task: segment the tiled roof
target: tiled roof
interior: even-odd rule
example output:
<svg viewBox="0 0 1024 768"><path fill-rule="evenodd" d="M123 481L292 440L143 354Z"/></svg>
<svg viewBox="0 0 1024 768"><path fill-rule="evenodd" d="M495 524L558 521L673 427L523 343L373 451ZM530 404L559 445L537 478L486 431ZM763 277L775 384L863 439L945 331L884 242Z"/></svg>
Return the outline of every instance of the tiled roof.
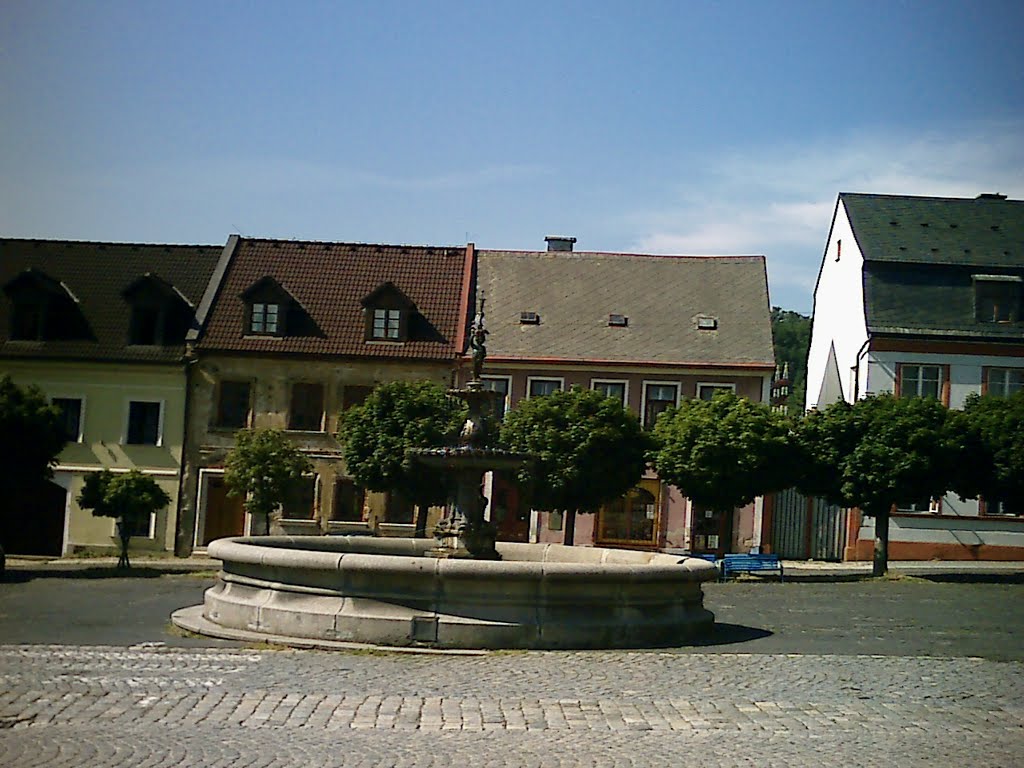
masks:
<svg viewBox="0 0 1024 768"><path fill-rule="evenodd" d="M489 358L695 365L774 365L765 262L762 256L699 257L570 252L479 251L477 288L485 294ZM704 330L697 328L700 317L716 320L717 329ZM524 311L539 314L539 324L520 323ZM625 325L610 325L612 314L625 316Z"/></svg>
<svg viewBox="0 0 1024 768"><path fill-rule="evenodd" d="M852 194L840 194L865 261L864 290L867 325L873 333L943 336L1000 341L1024 340L1024 322L1003 323L979 322L975 316L974 276L979 274L1024 277L1024 201L993 198L971 199Z"/></svg>
<svg viewBox="0 0 1024 768"><path fill-rule="evenodd" d="M1024 265L1024 201L999 199L942 198L842 193L840 197L848 214L853 231L864 258L868 261L903 262L907 263L961 265L979 267Z"/></svg>
<svg viewBox="0 0 1024 768"><path fill-rule="evenodd" d="M293 354L431 360L450 360L454 358L467 247L438 247L293 241L240 238L207 318L206 328L196 347L201 351L221 351L265 354L288 353ZM299 303L312 321L309 335L292 335L279 338L245 335L246 305L241 294L269 275ZM415 305L422 319L405 343L369 342L365 341L365 316L361 301L388 280L400 289Z"/></svg>
<svg viewBox="0 0 1024 768"><path fill-rule="evenodd" d="M194 306L198 305L222 250L222 246L134 244L50 240L0 239L0 285L5 285L28 269L36 270L65 285L77 302L93 338L80 340L28 341L10 341L10 298L0 295L0 357L169 362L181 359L185 344L166 346L128 346L131 309L122 292L148 272L171 285Z"/></svg>

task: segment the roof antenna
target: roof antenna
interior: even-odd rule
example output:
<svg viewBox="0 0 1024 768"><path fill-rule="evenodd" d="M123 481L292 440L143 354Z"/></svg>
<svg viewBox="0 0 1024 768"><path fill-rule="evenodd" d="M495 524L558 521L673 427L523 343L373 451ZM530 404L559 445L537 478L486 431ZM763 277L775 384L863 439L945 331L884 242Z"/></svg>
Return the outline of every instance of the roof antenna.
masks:
<svg viewBox="0 0 1024 768"><path fill-rule="evenodd" d="M237 225L232 224L232 227L236 233L240 235L242 237L248 238L248 236L241 232L241 231L237 226Z"/></svg>

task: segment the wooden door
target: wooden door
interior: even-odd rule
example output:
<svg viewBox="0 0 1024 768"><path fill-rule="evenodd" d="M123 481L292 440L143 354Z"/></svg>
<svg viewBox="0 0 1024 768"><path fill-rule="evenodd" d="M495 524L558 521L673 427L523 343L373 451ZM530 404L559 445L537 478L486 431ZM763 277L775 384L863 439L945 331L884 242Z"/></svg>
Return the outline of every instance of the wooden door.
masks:
<svg viewBox="0 0 1024 768"><path fill-rule="evenodd" d="M222 475L212 475L207 478L205 521L202 543L203 547L216 539L244 535L245 515L242 496L227 496L227 488Z"/></svg>

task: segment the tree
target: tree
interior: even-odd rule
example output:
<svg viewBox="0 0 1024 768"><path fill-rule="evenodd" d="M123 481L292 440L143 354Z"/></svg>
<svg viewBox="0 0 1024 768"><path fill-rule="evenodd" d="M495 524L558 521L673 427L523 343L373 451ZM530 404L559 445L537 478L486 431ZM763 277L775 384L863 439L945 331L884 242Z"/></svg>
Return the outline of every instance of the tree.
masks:
<svg viewBox="0 0 1024 768"><path fill-rule="evenodd" d="M968 397L964 411L966 426L981 443L981 449L969 452L976 458L972 465L961 465L960 476L966 476L960 487L965 496L981 495L990 506L1001 503L1009 510L1018 513L1024 512L1024 389L1007 398L972 395ZM973 488L968 485L973 480Z"/></svg>
<svg viewBox="0 0 1024 768"><path fill-rule="evenodd" d="M143 474L139 470L133 469L126 473L116 475L108 470L90 473L85 476L83 487L77 500L80 507L93 509L93 515L115 518L118 537L120 541L120 555L117 567L130 569L128 550L130 538L140 525L147 525L152 514L166 507L170 502L170 497L152 478Z"/></svg>
<svg viewBox="0 0 1024 768"><path fill-rule="evenodd" d="M49 404L40 390L33 386L21 388L6 375L0 378L0 497L8 501L19 492L31 492L40 484L52 477L52 469L58 455L66 443L66 436L58 410Z"/></svg>
<svg viewBox="0 0 1024 768"><path fill-rule="evenodd" d="M294 446L290 443L283 431L274 429L239 430L235 435L236 445L227 457L224 477L230 495L243 496L245 509L251 515L257 535L267 535L270 529L270 516L284 501L291 490L304 475L312 470L309 460Z"/></svg>
<svg viewBox="0 0 1024 768"><path fill-rule="evenodd" d="M790 393L789 397L790 413L799 413L804 407L806 384L806 366L810 343L811 321L810 317L774 306L771 311L771 323L776 364L781 371L788 363L790 375Z"/></svg>
<svg viewBox="0 0 1024 768"><path fill-rule="evenodd" d="M722 390L709 401L687 399L678 408L667 411L658 418L654 431L655 448L651 455L652 463L662 479L674 485L693 502L725 514L750 503L763 494L789 487L795 479L795 448L790 419L764 405Z"/></svg>
<svg viewBox="0 0 1024 768"><path fill-rule="evenodd" d="M958 485L963 461L971 461L965 442L969 437L961 414L954 414L934 398L899 398L885 394L866 398L851 405L841 400L822 411L809 413L799 426L803 473L797 484L804 493L825 497L831 503L858 508L875 519L874 576L881 576L887 572L890 511L897 503L924 498L939 498Z"/></svg>
<svg viewBox="0 0 1024 768"><path fill-rule="evenodd" d="M636 417L617 401L598 392L575 388L525 400L507 414L501 428L501 442L504 447L518 453L532 454L533 460L519 471L519 481L531 490L534 508L565 512L564 544L573 545L576 512L594 512L604 503L621 496L636 485L646 469L645 455L651 443Z"/></svg>
<svg viewBox="0 0 1024 768"><path fill-rule="evenodd" d="M431 381L406 382L396 381L378 386L363 403L344 412L341 417L338 437L342 444L347 471L361 487L375 491L397 491L417 505L416 536L424 537L428 507L446 502L447 482L443 474L407 459L407 450L417 448L438 448L452 443L465 418L465 406L448 395L443 387Z"/></svg>

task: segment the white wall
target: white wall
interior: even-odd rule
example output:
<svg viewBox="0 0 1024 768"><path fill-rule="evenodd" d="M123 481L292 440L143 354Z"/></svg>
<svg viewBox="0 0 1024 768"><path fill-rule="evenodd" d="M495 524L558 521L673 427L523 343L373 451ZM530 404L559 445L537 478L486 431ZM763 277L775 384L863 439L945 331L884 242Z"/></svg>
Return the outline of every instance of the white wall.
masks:
<svg viewBox="0 0 1024 768"><path fill-rule="evenodd" d="M863 257L855 241L845 209L840 200L837 206L825 251L815 292L811 340L807 371L806 408L824 407L830 403L820 397L827 370L830 349L834 346L843 398L852 402L854 386L851 370L867 337L863 305L863 281L862 277ZM838 244L841 240L841 253Z"/></svg>
<svg viewBox="0 0 1024 768"><path fill-rule="evenodd" d="M952 355L948 354L888 352L869 352L867 369L868 375L862 394L877 394L894 391L897 363L909 364L948 365L950 380L950 408L962 409L969 394L981 392L983 367L1024 367L1024 360L1014 357L983 355Z"/></svg>

